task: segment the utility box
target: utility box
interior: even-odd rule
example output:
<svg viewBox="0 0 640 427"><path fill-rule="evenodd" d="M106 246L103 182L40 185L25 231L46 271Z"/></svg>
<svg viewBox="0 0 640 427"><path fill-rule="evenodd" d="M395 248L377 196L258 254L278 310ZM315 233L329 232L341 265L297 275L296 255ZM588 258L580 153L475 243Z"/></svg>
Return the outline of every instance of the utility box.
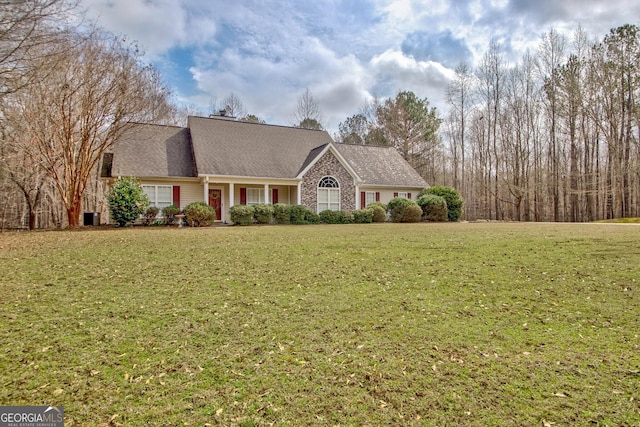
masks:
<svg viewBox="0 0 640 427"><path fill-rule="evenodd" d="M84 212L84 226L99 226L100 224L100 213L98 212Z"/></svg>

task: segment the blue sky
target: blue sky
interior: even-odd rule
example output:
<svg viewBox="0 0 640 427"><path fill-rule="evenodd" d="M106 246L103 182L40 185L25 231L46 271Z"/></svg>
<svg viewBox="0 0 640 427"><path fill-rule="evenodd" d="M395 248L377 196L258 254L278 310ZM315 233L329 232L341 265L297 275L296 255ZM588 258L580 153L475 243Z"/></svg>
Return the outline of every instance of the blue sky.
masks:
<svg viewBox="0 0 640 427"><path fill-rule="evenodd" d="M240 98L248 112L274 124L293 125L296 101L308 88L320 104L326 128L336 131L340 122L358 112L363 103L375 96L383 98L393 96L400 90L411 90L430 101L443 115L446 111L445 90L456 66L462 59L474 67L486 51L492 39L500 42L507 59L515 62L527 50L536 51L543 34L553 28L569 38L580 24L590 36L600 39L614 26L640 23L640 2L625 0L404 0L394 1L372 0L316 0L310 1L226 0L81 0L89 15L106 29L140 43L150 62L157 66L174 92L177 101L208 113L212 102L220 102L232 92Z"/></svg>

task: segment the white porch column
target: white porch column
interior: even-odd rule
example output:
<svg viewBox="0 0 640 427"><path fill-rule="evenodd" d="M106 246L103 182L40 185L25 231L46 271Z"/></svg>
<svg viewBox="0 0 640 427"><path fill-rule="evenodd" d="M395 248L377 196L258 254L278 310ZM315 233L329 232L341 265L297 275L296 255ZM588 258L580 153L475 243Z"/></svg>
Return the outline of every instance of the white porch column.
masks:
<svg viewBox="0 0 640 427"><path fill-rule="evenodd" d="M302 204L302 199L301 190L302 182L300 181L297 186L297 204L300 205Z"/></svg>
<svg viewBox="0 0 640 427"><path fill-rule="evenodd" d="M266 204L270 204L270 197L271 199L269 192L269 184L265 184L264 187L264 203Z"/></svg>
<svg viewBox="0 0 640 427"><path fill-rule="evenodd" d="M355 189L355 197L356 205L355 205L357 210L365 208L363 207L365 206L361 206L361 200L359 187L356 184Z"/></svg>
<svg viewBox="0 0 640 427"><path fill-rule="evenodd" d="M208 204L209 202L208 198L209 192L209 180L207 176L204 181L204 199L203 197L204 202Z"/></svg>
<svg viewBox="0 0 640 427"><path fill-rule="evenodd" d="M235 191L234 188L234 183L229 183L229 208L235 205L234 196Z"/></svg>

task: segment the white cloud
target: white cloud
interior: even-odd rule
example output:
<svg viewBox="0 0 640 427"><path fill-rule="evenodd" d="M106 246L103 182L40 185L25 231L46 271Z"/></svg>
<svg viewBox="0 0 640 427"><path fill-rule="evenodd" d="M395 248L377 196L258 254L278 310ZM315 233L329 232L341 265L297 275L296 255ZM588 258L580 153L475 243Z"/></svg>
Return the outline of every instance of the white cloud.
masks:
<svg viewBox="0 0 640 427"><path fill-rule="evenodd" d="M436 62L430 61L417 61L411 57L405 56L402 52L390 49L373 58L370 63L371 70L376 79L388 82L387 89L391 89L391 93L386 94L390 96L401 90L411 90L420 96L425 97L440 110L444 107L444 91L448 83L456 75L453 71Z"/></svg>
<svg viewBox="0 0 640 427"><path fill-rule="evenodd" d="M82 0L90 17L116 34L127 34L130 39L138 40L154 62L169 73L171 84L183 91L183 97L205 110L213 97L220 100L232 92L240 97L248 110L272 123L291 124L297 99L308 87L319 102L329 128L334 130L339 122L356 113L363 102L373 95L381 97L394 96L398 90L413 90L418 96L425 97L444 114L444 94L455 64L463 57L473 66L482 58L492 39L503 40L507 60L517 61L526 49L535 49L542 34L554 27L567 36L580 24L592 35L602 38L610 28L637 20L640 16L640 5L626 0L540 0L536 3L528 0L360 0L320 2L303 2L292 0Z"/></svg>

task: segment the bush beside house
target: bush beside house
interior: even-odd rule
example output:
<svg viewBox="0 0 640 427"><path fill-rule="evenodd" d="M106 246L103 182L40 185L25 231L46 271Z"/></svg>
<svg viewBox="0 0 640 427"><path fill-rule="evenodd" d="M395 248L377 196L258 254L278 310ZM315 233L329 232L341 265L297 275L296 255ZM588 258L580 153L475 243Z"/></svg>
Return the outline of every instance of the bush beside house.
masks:
<svg viewBox="0 0 640 427"><path fill-rule="evenodd" d="M387 218L387 207L384 203L378 202L373 202L366 206L373 211L373 215L372 222L380 223L381 222L385 222Z"/></svg>
<svg viewBox="0 0 640 427"><path fill-rule="evenodd" d="M164 220L165 225L172 225L175 223L176 219L176 215L180 214L180 209L174 205L170 205L162 209L162 213Z"/></svg>
<svg viewBox="0 0 640 427"><path fill-rule="evenodd" d="M269 224L273 221L274 217L274 213L275 211L273 205L263 204L257 204L253 206L254 212L254 219L257 224Z"/></svg>
<svg viewBox="0 0 640 427"><path fill-rule="evenodd" d="M130 177L124 177L117 180L111 187L108 197L109 208L112 220L115 221L117 226L122 227L137 220L146 210L149 204L149 200L143 191L142 187L137 179Z"/></svg>
<svg viewBox="0 0 640 427"><path fill-rule="evenodd" d="M193 227L204 227L212 225L216 218L215 210L205 202L193 202L185 207L184 210L186 224Z"/></svg>
<svg viewBox="0 0 640 427"><path fill-rule="evenodd" d="M422 215L422 210L415 201L398 197L393 199L388 203L387 208L391 222L401 222L405 223L410 222L420 222Z"/></svg>
<svg viewBox="0 0 640 427"><path fill-rule="evenodd" d="M448 221L459 221L462 216L464 201L458 191L451 187L439 186L435 186L426 189L420 192L418 199L425 194L432 194L444 198L446 202L448 213L447 212Z"/></svg>
<svg viewBox="0 0 640 427"><path fill-rule="evenodd" d="M157 217L160 211L160 209L154 206L149 206L145 212L142 217L142 224L148 226L155 223L157 219Z"/></svg>
<svg viewBox="0 0 640 427"><path fill-rule="evenodd" d="M253 224L254 220L255 211L254 206L248 205L235 205L230 208L229 212L231 221L235 224L244 226Z"/></svg>
<svg viewBox="0 0 640 427"><path fill-rule="evenodd" d="M443 197L432 194L423 194L417 201L418 205L422 208L423 214L423 218L428 221L448 221L448 210L446 201Z"/></svg>

